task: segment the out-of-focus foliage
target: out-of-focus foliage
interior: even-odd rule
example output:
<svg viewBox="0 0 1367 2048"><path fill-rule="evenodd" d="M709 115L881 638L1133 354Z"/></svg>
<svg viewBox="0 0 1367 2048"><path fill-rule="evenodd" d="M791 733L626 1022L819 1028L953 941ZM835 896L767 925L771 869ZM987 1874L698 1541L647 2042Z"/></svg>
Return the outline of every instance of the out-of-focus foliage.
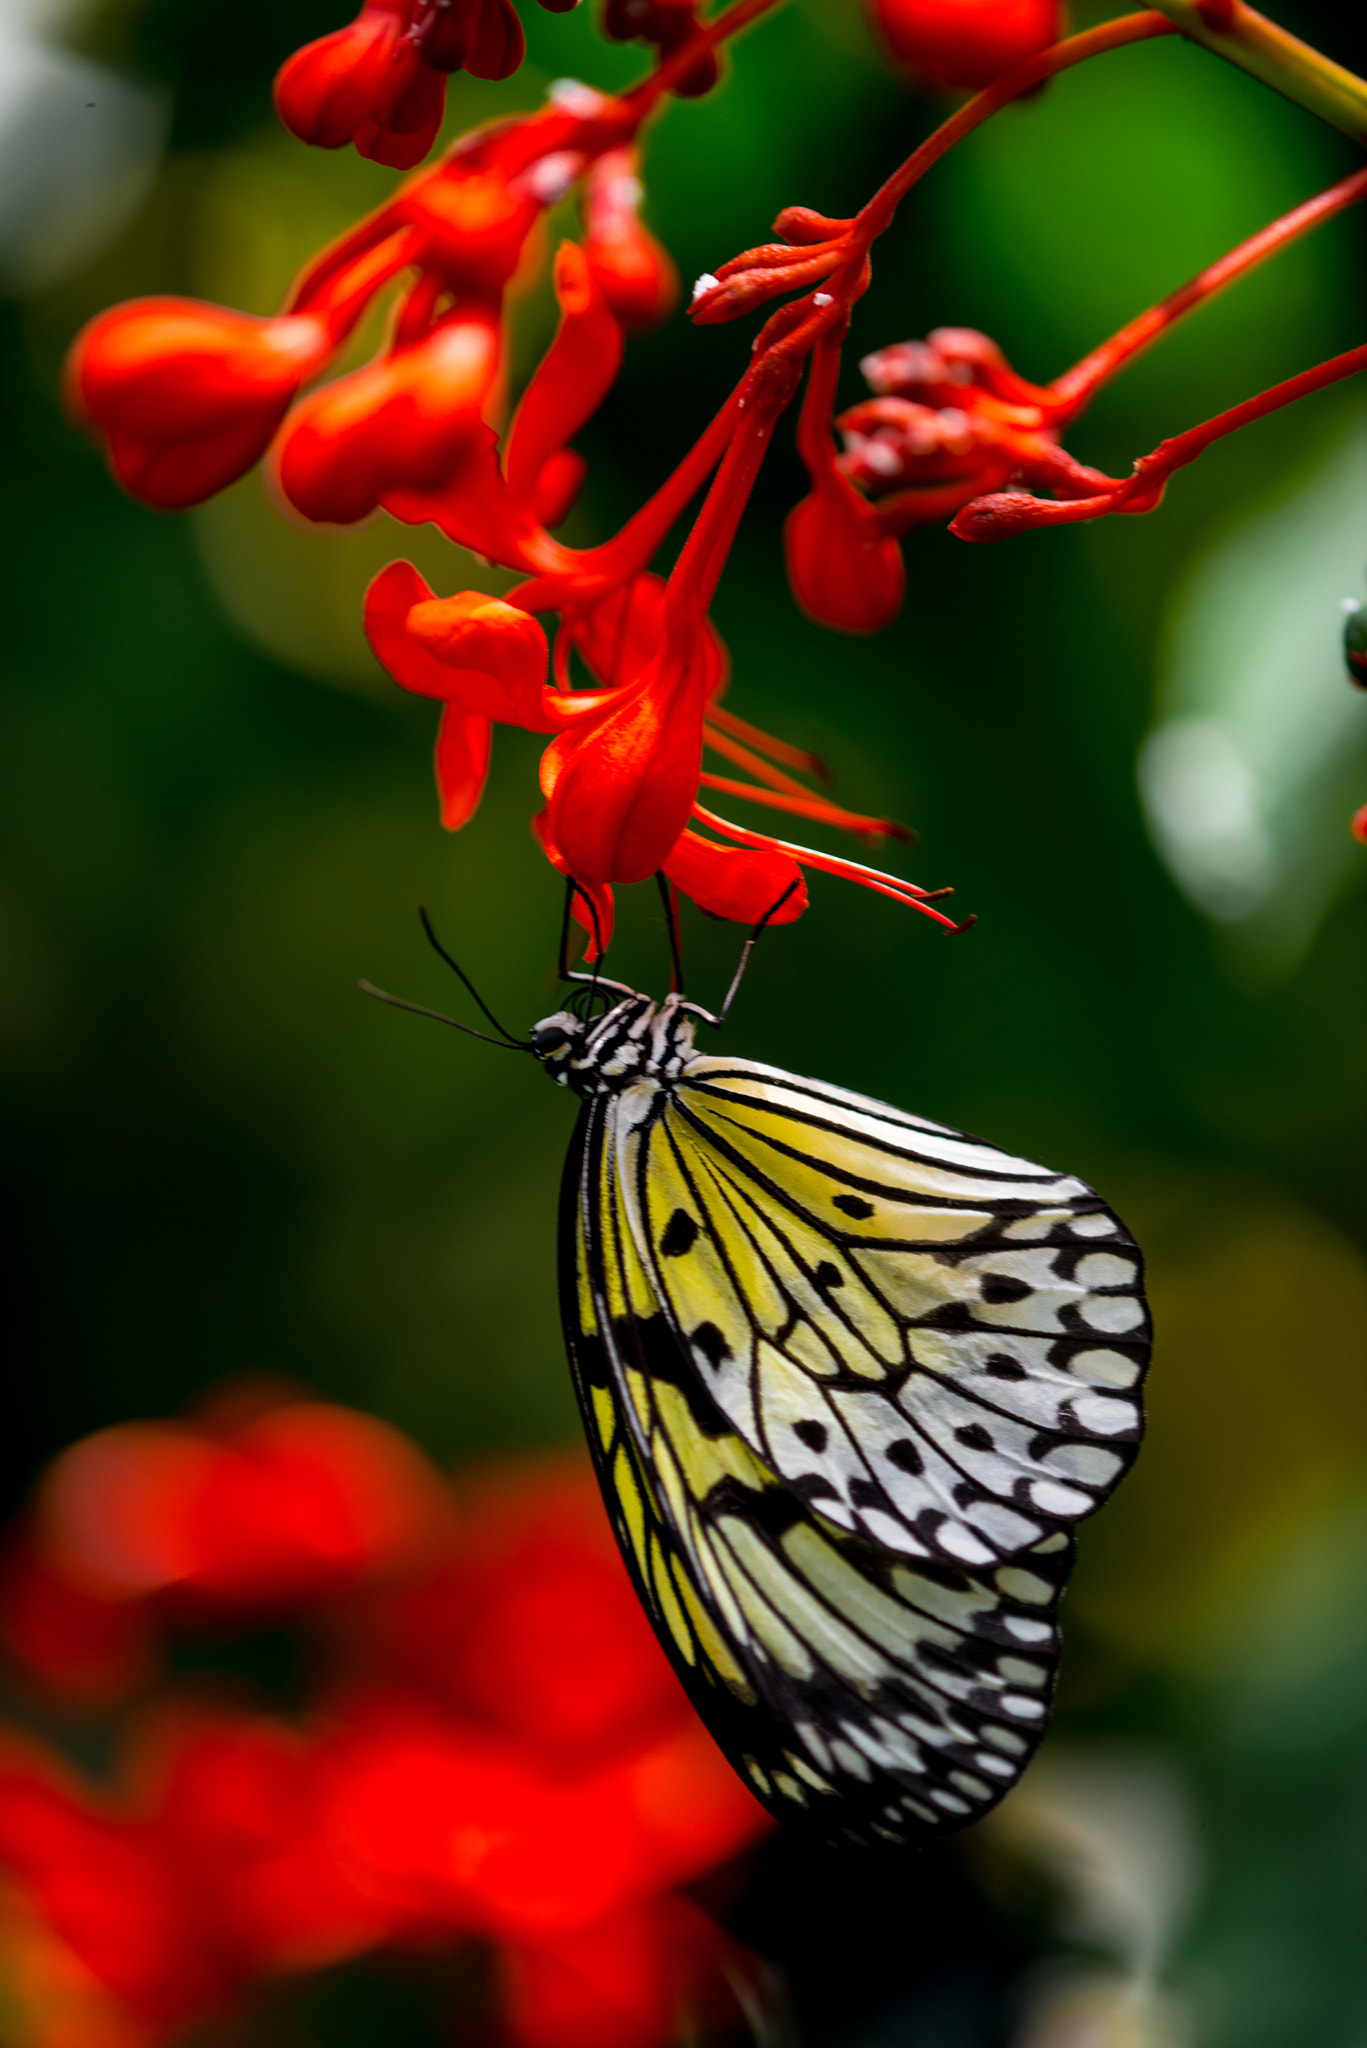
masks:
<svg viewBox="0 0 1367 2048"><path fill-rule="evenodd" d="M811 2042L848 2048L1090 2045L1356 2048L1367 1991L1351 1915L1361 1879L1367 1191L1367 899L1330 774L1367 746L1367 706L1324 662L1367 559L1367 495L1344 469L1361 417L1351 392L1328 392L1221 445L1175 482L1160 513L971 549L934 530L909 542L907 609L887 634L848 642L802 621L783 587L777 529L804 486L782 431L716 608L734 660L733 708L829 757L850 804L906 817L922 834L907 869L981 917L959 940L826 882L800 925L765 940L726 1036L735 1049L872 1092L1086 1175L1146 1244L1158 1327L1150 1442L1120 1496L1082 1537L1056 1748L1016 1796L1015 1838L984 1836L975 1874L896 1895L935 1937L897 1951L893 1924L821 1892L844 1965L823 1971L801 1860L767 1863L740 1937L786 1958ZM306 252L389 189L376 167L284 142L268 113L272 66L334 17L314 2L107 0L67 36L143 90L174 96L173 148L115 238L3 308L5 689L0 711L0 1066L7 1124L2 1247L12 1355L3 1457L14 1496L43 1457L95 1426L174 1409L219 1373L280 1370L408 1428L436 1456L565 1439L576 1427L555 1312L553 1229L570 1108L533 1067L362 1001L360 974L441 1009L463 1000L417 931L419 900L510 1024L553 1007L558 895L524 824L536 742L500 731L489 800L456 841L437 829L427 709L387 686L360 642L356 603L373 568L406 553L443 593L485 578L467 557L385 523L338 539L281 525L254 480L179 522L124 501L57 410L58 363L78 323L119 296L189 290L266 311ZM1245 77L1174 41L1109 56L999 119L928 178L881 249L851 354L948 323L985 326L1027 374L1048 376L1227 245L1351 166L1349 146ZM933 118L883 68L849 7L809 0L743 40L715 97L667 109L647 152L648 218L689 278L761 239L781 204L850 212ZM1097 402L1076 451L1114 471L1166 435L1362 337L1361 221L1347 215L1191 320ZM1269 971L1174 884L1147 835L1135 767L1146 736L1176 718L1229 719L1273 773L1276 846L1328 876ZM750 332L675 321L630 350L621 383L581 441L592 468L573 538L606 534L681 454L744 360ZM530 62L506 87L454 84L449 131L534 100L547 78L630 79L637 55L600 41L587 14L529 12ZM612 971L655 989L667 975L660 911L645 889L626 910ZM1049 1846L1067 1835L1118 1877L1130 1918L1069 1905ZM696 923L685 933L691 979L706 999L729 979L740 934ZM1293 660L1265 699L1238 665L1295 623L1306 636L1304 721ZM545 282L526 280L515 379L548 331ZM1358 63L1336 11L1304 5L1294 25ZM1338 686L1326 774L1291 769ZM315 2021L322 2048L352 2040L344 1995ZM375 2036L399 2038L397 1992L372 1987ZM1030 1951L1053 1957L1009 2001L1001 1988ZM1321 516L1334 575L1306 554Z"/></svg>

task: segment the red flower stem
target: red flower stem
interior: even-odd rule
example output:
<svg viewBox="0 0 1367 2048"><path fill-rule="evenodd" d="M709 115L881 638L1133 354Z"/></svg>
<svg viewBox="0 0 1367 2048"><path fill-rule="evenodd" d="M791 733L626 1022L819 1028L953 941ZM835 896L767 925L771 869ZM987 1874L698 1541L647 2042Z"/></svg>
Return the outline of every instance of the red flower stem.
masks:
<svg viewBox="0 0 1367 2048"><path fill-rule="evenodd" d="M392 346L397 350L410 346L427 336L431 330L437 305L446 285L438 272L422 273L402 302L394 322Z"/></svg>
<svg viewBox="0 0 1367 2048"><path fill-rule="evenodd" d="M389 201L360 222L348 233L327 247L296 278L282 310L287 313L313 310L316 302L325 297L329 286L340 272L369 253L391 236L401 236L406 246L417 239L412 229L395 222L395 203Z"/></svg>
<svg viewBox="0 0 1367 2048"><path fill-rule="evenodd" d="M830 422L833 413L841 364L841 354L847 326L846 322L823 335L813 351L806 388L795 437L797 452L813 479L835 469L835 450L831 438Z"/></svg>
<svg viewBox="0 0 1367 2048"><path fill-rule="evenodd" d="M686 75L700 57L743 29L778 4L780 0L737 0L734 5L701 27L698 32L663 61L650 76L624 96L626 103L640 106L642 119L681 76Z"/></svg>
<svg viewBox="0 0 1367 2048"><path fill-rule="evenodd" d="M1367 198L1367 168L1346 177L1253 235L1164 299L1142 313L1052 383L1051 391L1069 407L1066 417L1078 412L1103 383L1185 314L1324 220Z"/></svg>
<svg viewBox="0 0 1367 2048"><path fill-rule="evenodd" d="M1175 471L1195 461L1213 442L1315 391L1367 369L1366 344L1320 364L1163 443L1136 463L1130 477L1091 497L1064 501L1040 499L1019 491L985 495L966 505L949 527L956 537L973 542L993 542L1039 527L1086 522L1113 514L1141 514L1156 508L1167 480Z"/></svg>
<svg viewBox="0 0 1367 2048"><path fill-rule="evenodd" d="M1115 509L1125 509L1124 500L1137 495L1147 496L1156 482L1160 484L1178 469L1191 463L1217 440L1312 393L1367 369L1367 345L1362 345L1317 365L1160 444L1158 448L1137 462L1132 477L1124 481L1115 495Z"/></svg>
<svg viewBox="0 0 1367 2048"><path fill-rule="evenodd" d="M1011 68L936 129L883 184L856 216L852 237L862 258L870 243L890 225L899 203L933 165L968 134L1002 108L1052 75L1114 49L1150 38L1179 33L1174 23L1152 9L1117 18L1060 42Z"/></svg>
<svg viewBox="0 0 1367 2048"><path fill-rule="evenodd" d="M792 394L793 381L787 378L750 401L751 410L737 419L713 483L671 573L666 604L666 619L694 618L704 613L710 604L738 526L779 417ZM739 396L736 401L737 412L748 402Z"/></svg>

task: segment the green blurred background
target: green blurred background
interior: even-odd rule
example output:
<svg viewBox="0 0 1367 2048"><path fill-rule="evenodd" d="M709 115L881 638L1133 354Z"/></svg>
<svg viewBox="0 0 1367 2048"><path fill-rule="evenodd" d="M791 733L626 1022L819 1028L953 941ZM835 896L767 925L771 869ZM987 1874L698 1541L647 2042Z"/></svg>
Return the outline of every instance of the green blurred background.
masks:
<svg viewBox="0 0 1367 2048"><path fill-rule="evenodd" d="M1367 2039L1367 1174L1367 858L1345 831L1367 788L1367 701L1342 678L1339 599L1367 593L1367 407L1350 384L1260 424L1179 477L1160 513L972 549L935 530L909 540L906 610L880 638L849 641L803 621L784 587L778 529L804 483L782 433L715 608L735 661L734 709L831 760L844 801L914 822L922 844L902 867L981 919L953 940L885 901L817 877L809 916L764 943L728 1033L735 1049L869 1091L1087 1176L1125 1214L1149 1254L1158 1338L1148 1443L1135 1474L1082 1540L1058 1725L1042 1761L971 1852L1009 1913L1021 1861L1046 1870L1063 1901L1013 2009L1018 2048L1362 2048ZM384 521L344 537L287 528L252 478L190 518L162 518L125 500L59 410L60 358L78 324L118 297L170 290L269 312L301 261L396 182L351 154L307 152L272 125L269 77L292 47L338 24L334 0L105 0L56 22L75 105L110 119L102 158L70 112L4 151L32 176L1 223L6 572L0 907L4 1298L11 1343L2 1457L11 1502L56 1447L115 1418L170 1412L224 1373L281 1373L393 1419L443 1459L575 1432L555 1308L553 1219L572 1107L533 1068L362 1000L358 975L444 1008L458 998L417 928L419 901L510 1024L554 1007L559 889L528 836L538 741L501 731L484 808L458 839L439 832L429 766L432 712L390 686L363 647L358 599L384 561L409 554L440 590L506 584L437 539ZM942 323L985 327L1026 375L1046 380L1151 299L1356 163L1348 143L1238 73L1174 39L1107 57L997 120L931 175L885 242L853 336L846 403L859 396L858 354ZM710 100L670 105L649 143L649 217L688 279L762 238L782 204L849 213L937 116L884 68L851 0L800 0L743 42ZM1337 221L1197 316L1099 399L1070 445L1113 472L1166 435L1362 338L1361 222ZM751 325L693 332L680 316L642 343L582 444L592 468L569 538L608 533L685 449L738 371ZM641 68L588 18L526 7L530 60L504 87L453 82L450 131L536 100L556 75L620 84ZM862 2048L948 2048L993 2039L957 2008L893 2003L875 2021L820 2024ZM654 989L667 973L659 904L628 891L612 971ZM694 917L685 938L695 992L721 993L741 935ZM1329 6L1278 15L1349 63L1367 57ZM550 333L544 283L517 307L519 375ZM40 48L41 19L0 16L0 52Z"/></svg>

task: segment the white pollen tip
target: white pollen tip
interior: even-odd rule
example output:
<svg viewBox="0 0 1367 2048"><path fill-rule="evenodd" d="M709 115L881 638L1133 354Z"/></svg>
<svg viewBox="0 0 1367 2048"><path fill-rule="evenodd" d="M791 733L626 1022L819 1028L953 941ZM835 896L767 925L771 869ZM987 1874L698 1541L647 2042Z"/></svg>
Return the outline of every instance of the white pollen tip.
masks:
<svg viewBox="0 0 1367 2048"><path fill-rule="evenodd" d="M720 280L714 275L710 273L703 273L698 278L693 286L692 297L692 303L696 304L699 298L718 287Z"/></svg>
<svg viewBox="0 0 1367 2048"><path fill-rule="evenodd" d="M818 307L826 307L834 302L832 294L822 292L818 292L813 295L813 304Z"/></svg>
<svg viewBox="0 0 1367 2048"><path fill-rule="evenodd" d="M596 113L605 103L604 96L595 89L581 81L567 77L554 80L547 90L547 101L571 113L587 118Z"/></svg>

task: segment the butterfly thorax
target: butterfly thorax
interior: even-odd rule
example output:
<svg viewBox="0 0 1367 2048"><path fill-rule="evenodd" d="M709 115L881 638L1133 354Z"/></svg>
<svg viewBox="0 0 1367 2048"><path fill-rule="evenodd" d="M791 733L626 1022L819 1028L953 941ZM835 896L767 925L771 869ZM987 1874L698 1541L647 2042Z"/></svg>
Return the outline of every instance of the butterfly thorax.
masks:
<svg viewBox="0 0 1367 2048"><path fill-rule="evenodd" d="M677 994L658 1004L641 995L631 995L599 1017L586 1019L564 1009L536 1023L531 1033L533 1052L560 1085L569 1087L584 1098L621 1091L646 1081L668 1090L694 1057L694 1026Z"/></svg>

